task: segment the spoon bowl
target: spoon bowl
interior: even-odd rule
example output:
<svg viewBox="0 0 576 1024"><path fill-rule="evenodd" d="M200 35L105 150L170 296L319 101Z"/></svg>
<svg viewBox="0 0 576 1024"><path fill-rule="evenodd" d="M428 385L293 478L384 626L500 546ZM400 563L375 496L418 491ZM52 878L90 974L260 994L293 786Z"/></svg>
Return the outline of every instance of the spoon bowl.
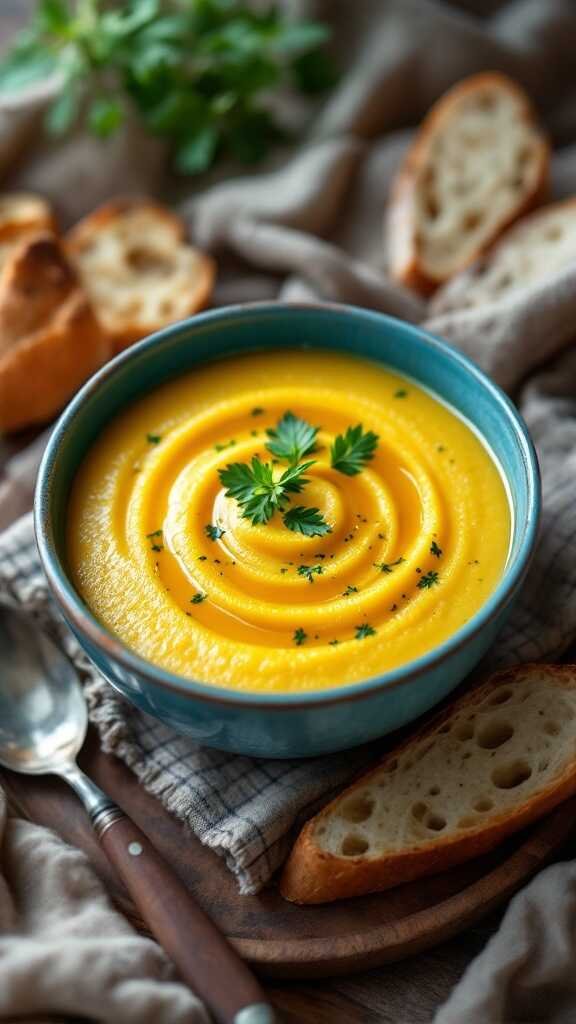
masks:
<svg viewBox="0 0 576 1024"><path fill-rule="evenodd" d="M83 803L103 849L121 877L141 915L178 968L181 975L208 1004L218 1024L274 1024L275 1013L266 1000L261 987L217 928L198 906L187 889L156 851L146 835L81 771L75 761L86 735L88 716L79 678L74 666L28 614L0 602L0 764L13 771L34 774L56 774L70 784ZM227 977L227 986L221 985L222 977Z"/></svg>
<svg viewBox="0 0 576 1024"><path fill-rule="evenodd" d="M55 772L74 761L84 742L88 722L86 705L75 669L53 641L33 623L29 615L12 608L2 607L0 614L0 763L11 770L32 774Z"/></svg>

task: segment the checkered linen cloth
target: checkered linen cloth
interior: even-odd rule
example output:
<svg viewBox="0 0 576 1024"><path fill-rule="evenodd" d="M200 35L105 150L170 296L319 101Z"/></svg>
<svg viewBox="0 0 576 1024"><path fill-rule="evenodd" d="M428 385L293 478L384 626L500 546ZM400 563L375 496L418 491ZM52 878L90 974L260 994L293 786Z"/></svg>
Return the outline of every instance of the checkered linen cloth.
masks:
<svg viewBox="0 0 576 1024"><path fill-rule="evenodd" d="M0 536L0 599L20 603L56 636L84 675L91 719L98 729L104 749L117 755L137 774L144 786L190 827L199 840L225 858L243 893L257 891L267 882L286 855L295 828L375 754L373 748L305 761L267 761L232 755L199 746L124 702L96 673L65 626L47 590L36 551L31 518L28 514ZM489 660L494 664L558 658L576 638L576 378L576 351L568 351L546 372L535 378L523 392L522 406L540 450L544 492L544 520L537 554L525 589ZM479 544L489 543L489 538L479 538Z"/></svg>

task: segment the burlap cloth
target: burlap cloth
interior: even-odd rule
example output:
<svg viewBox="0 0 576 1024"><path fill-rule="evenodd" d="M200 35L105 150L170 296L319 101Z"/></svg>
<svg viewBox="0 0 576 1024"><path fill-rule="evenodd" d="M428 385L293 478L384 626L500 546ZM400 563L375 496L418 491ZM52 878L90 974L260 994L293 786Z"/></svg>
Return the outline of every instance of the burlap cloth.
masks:
<svg viewBox="0 0 576 1024"><path fill-rule="evenodd" d="M424 0L340 0L326 4L299 3L334 21L336 47L345 70L341 85L312 119L299 150L275 155L267 172L239 179L221 171L195 188L167 177L163 150L134 128L107 145L81 136L61 146L38 144L37 123L49 86L0 108L0 169L6 185L37 189L51 197L65 225L116 191L152 191L180 203L196 243L214 250L221 260L217 303L272 297L325 299L355 303L421 322L470 355L517 399L537 444L543 472L544 522L537 556L522 600L492 655L495 661L560 657L576 636L576 351L569 346L576 332L576 264L537 286L479 310L429 319L425 303L387 281L382 244L382 216L391 177L410 138L410 127L454 80L480 69L501 69L516 76L529 90L555 143L551 191L556 198L572 193L576 177L576 101L576 5L570 0L518 0L483 18ZM284 856L294 819L346 776L350 763L336 757L277 771L271 765L199 751L181 739L170 737L177 777L170 785L157 752L168 740L162 727L127 709L95 678L90 685L92 713L105 746L126 760L149 788L227 860L245 889L261 886ZM434 1019L437 1024L576 1021L575 868L568 864L550 867L512 903L500 929ZM62 1008L59 974L46 967L45 976L56 979L33 1000L34 985L10 986L19 949L19 971L39 977L23 942L33 936L40 959L48 957L56 935L65 932L69 916L63 911L52 931L43 928L54 902L63 899L63 879L51 866L66 850L44 832L34 870L53 873L43 892L21 886L26 860L14 865L15 843L39 839L35 826L10 822L5 831L0 916L0 979L0 1014ZM109 927L123 933L125 942L144 943L122 975L133 980L129 999L103 1000L93 1015L107 1021L202 1019L200 1009L184 1008L182 989L164 998L165 1010L145 1016L166 985L141 980L149 971L158 979L162 969L147 943L128 934L117 918ZM43 615L52 615L35 559L28 522L22 521L0 541L0 569L5 593ZM0 523L7 524L28 507L42 440L7 466L0 488ZM94 954L93 946L73 943L66 958L79 1013L91 1001L84 968ZM113 992L119 964L100 945L99 992ZM389 970L381 979L390 985L390 1021L411 1024ZM90 910L90 871L78 854L87 904L81 935L104 898L99 890ZM209 800L226 788L232 807ZM134 1017L134 1002L152 984L141 1004L148 1008ZM198 816L197 786L209 807ZM266 791L261 788L262 775L271 775ZM78 655L68 637L63 639L71 654Z"/></svg>

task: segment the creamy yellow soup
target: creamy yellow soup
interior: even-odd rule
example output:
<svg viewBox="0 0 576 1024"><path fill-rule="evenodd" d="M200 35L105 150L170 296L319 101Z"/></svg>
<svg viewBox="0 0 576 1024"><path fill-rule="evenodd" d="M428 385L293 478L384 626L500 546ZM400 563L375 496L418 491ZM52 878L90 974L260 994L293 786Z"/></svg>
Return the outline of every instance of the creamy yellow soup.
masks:
<svg viewBox="0 0 576 1024"><path fill-rule="evenodd" d="M445 641L479 609L497 585L506 562L511 528L509 503L501 474L489 451L466 423L431 394L373 362L339 353L296 350L237 355L199 368L158 388L112 421L87 454L75 480L69 509L68 556L76 587L100 621L137 653L170 671L205 683L247 691L290 692L314 690L356 681L409 662ZM268 433L288 410L318 429L301 493L290 493L285 508L314 508L329 533L309 537L288 529L279 510L265 524L253 524L236 498L228 497L218 473L231 463L251 464L252 457L271 464L276 479L288 468L285 459L272 463ZM355 476L332 467L331 449L336 437L357 424L378 436L377 448Z"/></svg>

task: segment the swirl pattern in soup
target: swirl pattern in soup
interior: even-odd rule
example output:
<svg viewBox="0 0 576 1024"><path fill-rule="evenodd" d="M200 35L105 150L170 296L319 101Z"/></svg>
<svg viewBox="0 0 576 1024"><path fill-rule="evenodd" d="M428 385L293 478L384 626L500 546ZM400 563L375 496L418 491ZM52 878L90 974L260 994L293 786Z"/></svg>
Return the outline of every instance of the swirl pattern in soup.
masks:
<svg viewBox="0 0 576 1024"><path fill-rule="evenodd" d="M172 672L211 684L252 691L307 691L352 682L402 665L444 642L475 613L495 588L506 562L511 528L507 493L494 458L468 425L431 394L377 364L341 353L294 350L246 354L205 365L156 389L117 417L92 446L75 480L69 510L69 558L77 588L100 621L140 655ZM321 536L306 536L287 528L279 511L265 524L253 525L236 499L227 497L218 473L231 463L271 462L268 433L288 410L319 429L302 493L290 494L286 507L315 507L330 530ZM356 475L347 475L330 465L334 438L358 423L378 436L377 449ZM281 461L273 465L277 477L287 468Z"/></svg>

